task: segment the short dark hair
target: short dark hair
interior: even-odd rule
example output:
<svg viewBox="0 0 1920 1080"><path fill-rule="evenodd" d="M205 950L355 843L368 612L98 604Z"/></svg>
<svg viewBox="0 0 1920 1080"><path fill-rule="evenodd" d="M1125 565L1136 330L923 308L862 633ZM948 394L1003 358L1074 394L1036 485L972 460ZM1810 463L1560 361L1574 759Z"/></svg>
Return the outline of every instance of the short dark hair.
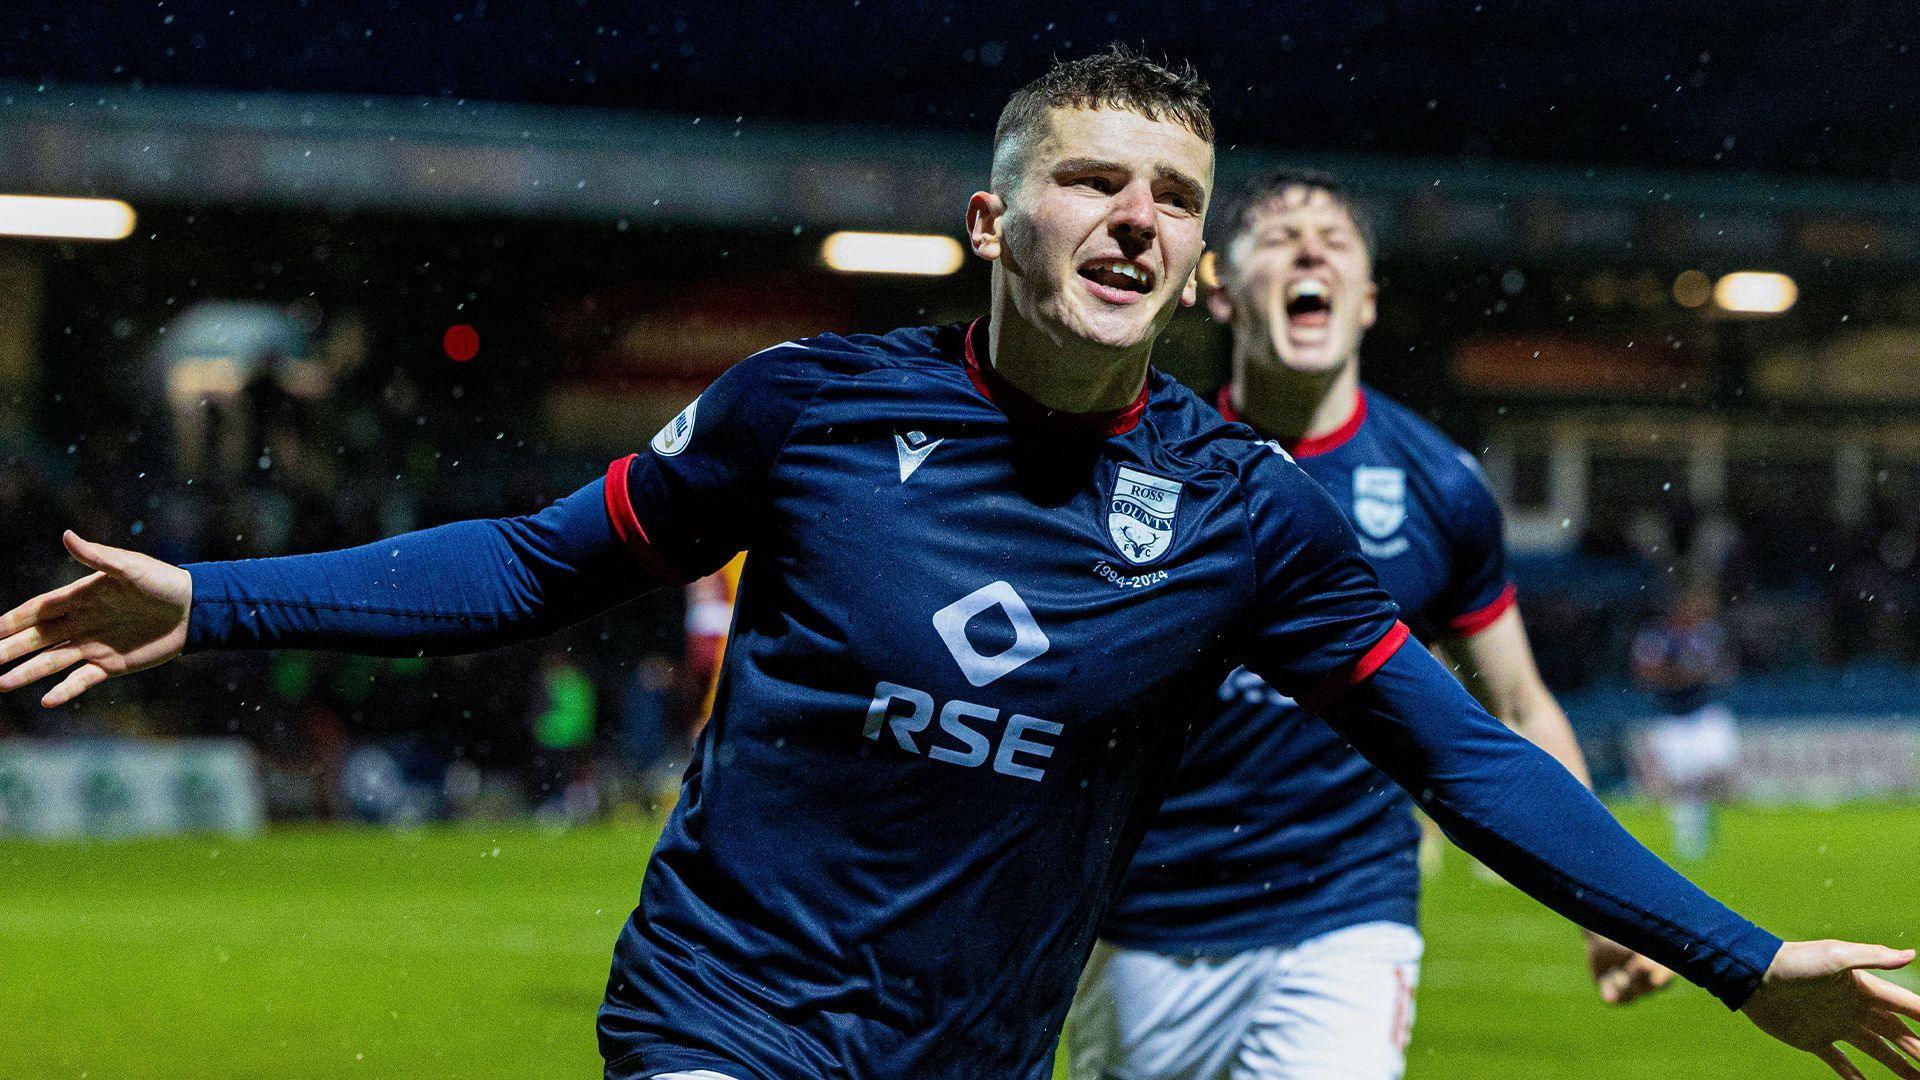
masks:
<svg viewBox="0 0 1920 1080"><path fill-rule="evenodd" d="M1183 60L1168 67L1119 43L1112 44L1107 51L1055 64L1047 72L1014 93L1001 113L995 129L993 187L999 191L1017 176L1025 147L1046 122L1048 110L1055 108L1114 108L1134 112L1150 120L1170 119L1180 124L1211 145L1214 138L1207 85L1192 64Z"/></svg>
<svg viewBox="0 0 1920 1080"><path fill-rule="evenodd" d="M1230 250L1233 240L1252 223L1254 216L1269 204L1296 190L1324 192L1333 202L1344 210L1352 221L1371 262L1376 254L1376 233L1370 216L1351 191L1331 173L1307 169L1284 169L1257 176L1237 190L1224 201L1213 218L1219 229L1217 242L1214 246L1224 266L1230 259Z"/></svg>

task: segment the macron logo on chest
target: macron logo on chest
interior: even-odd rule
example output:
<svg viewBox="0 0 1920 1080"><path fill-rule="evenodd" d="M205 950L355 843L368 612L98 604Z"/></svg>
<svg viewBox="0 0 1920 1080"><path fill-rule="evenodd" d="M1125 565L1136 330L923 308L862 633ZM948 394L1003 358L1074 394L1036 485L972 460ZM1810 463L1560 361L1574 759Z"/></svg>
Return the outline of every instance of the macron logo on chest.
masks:
<svg viewBox="0 0 1920 1080"><path fill-rule="evenodd" d="M902 435L896 431L894 435L901 483L906 483L913 474L934 450L942 443L945 439L931 439L922 431L914 430Z"/></svg>

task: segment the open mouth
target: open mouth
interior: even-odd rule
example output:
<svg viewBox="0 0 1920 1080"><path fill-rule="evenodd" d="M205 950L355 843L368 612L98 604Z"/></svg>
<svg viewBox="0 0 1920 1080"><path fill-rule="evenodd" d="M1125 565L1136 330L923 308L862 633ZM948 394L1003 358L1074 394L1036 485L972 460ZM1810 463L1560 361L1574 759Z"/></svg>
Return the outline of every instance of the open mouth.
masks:
<svg viewBox="0 0 1920 1080"><path fill-rule="evenodd" d="M1150 292L1153 284L1151 272L1128 261L1119 259L1104 259L1091 262L1081 267L1079 272L1082 277L1095 284L1119 292L1143 295Z"/></svg>
<svg viewBox="0 0 1920 1080"><path fill-rule="evenodd" d="M1327 282L1316 278L1303 278L1289 284L1285 294L1285 311L1289 326L1297 328L1323 328L1330 322L1331 309L1331 290Z"/></svg>

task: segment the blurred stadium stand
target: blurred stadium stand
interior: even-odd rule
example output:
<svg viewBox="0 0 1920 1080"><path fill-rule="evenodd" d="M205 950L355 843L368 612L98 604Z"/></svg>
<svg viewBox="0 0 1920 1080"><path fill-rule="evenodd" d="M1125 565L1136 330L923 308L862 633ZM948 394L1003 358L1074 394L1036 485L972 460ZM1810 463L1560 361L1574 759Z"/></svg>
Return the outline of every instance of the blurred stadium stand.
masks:
<svg viewBox="0 0 1920 1080"><path fill-rule="evenodd" d="M985 138L891 128L819 127L452 101L17 85L0 86L0 192L125 198L140 217L122 242L0 239L0 551L0 587L17 599L69 577L56 540L61 526L178 561L330 548L457 517L532 511L637 445L730 361L789 336L971 317L986 293L979 263L944 278L850 277L821 265L819 241L836 228L957 232L965 196L983 182ZM1742 719L1868 726L1909 723L1920 684L1920 420L1920 194L1875 184L1341 157L1285 157L1242 147L1222 157L1222 187L1279 164L1330 168L1360 192L1379 227L1382 313L1367 345L1367 376L1480 452L1506 505L1527 618L1548 676L1591 741L1600 773L1618 780L1626 728L1653 708L1627 681L1627 643L1686 580L1716 582L1743 673L1729 699ZM43 712L27 694L0 699L0 736L239 735L261 752L268 805L279 816L359 813L380 818L515 812L556 796L533 737L556 667L539 647L469 659L399 662L302 655L204 657L104 688L69 709ZM644 797L637 777L676 746L622 725L673 726L687 690L658 675L682 650L680 598L661 593L560 639L594 687L602 793L614 803ZM1224 337L1192 313L1165 340L1160 363L1204 391L1224 378ZM1711 281L1737 269L1790 274L1800 298L1780 315L1741 315L1707 299ZM448 331L477 331L478 354L458 361ZM216 403L185 423L168 400Z"/></svg>

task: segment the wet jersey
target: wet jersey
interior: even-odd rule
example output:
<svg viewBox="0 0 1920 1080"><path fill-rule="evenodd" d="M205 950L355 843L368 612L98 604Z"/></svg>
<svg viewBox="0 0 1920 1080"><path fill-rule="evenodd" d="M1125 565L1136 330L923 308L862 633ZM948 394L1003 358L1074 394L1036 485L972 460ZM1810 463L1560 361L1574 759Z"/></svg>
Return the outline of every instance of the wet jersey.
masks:
<svg viewBox="0 0 1920 1080"><path fill-rule="evenodd" d="M1266 946L1286 947L1345 926L1381 920L1414 925L1417 912L1419 835L1408 796L1329 728L1259 676L1239 668L1206 701L1191 746L1102 930L1105 937L1125 946L1173 953L1218 954ZM1506 574L1500 511L1473 458L1401 404L1362 390L1354 416L1336 432L1289 447L1301 468L1331 494L1355 527L1360 548L1419 637L1470 635L1489 624L1513 603L1514 588ZM1223 389L1218 405L1229 418L1236 418Z"/></svg>
<svg viewBox="0 0 1920 1080"><path fill-rule="evenodd" d="M625 1076L707 1067L731 1076L1042 1077L1099 913L1180 755L1190 702L1243 662L1299 694L1343 673L1396 628L1394 610L1357 554L1339 512L1287 458L1158 373L1131 409L1089 422L1030 415L969 356L967 335L958 328L802 341L753 356L722 377L636 456L615 463L606 488L622 538L663 577L691 579L749 551L714 713L644 881L640 907L619 940L600 1030L611 1068Z"/></svg>

